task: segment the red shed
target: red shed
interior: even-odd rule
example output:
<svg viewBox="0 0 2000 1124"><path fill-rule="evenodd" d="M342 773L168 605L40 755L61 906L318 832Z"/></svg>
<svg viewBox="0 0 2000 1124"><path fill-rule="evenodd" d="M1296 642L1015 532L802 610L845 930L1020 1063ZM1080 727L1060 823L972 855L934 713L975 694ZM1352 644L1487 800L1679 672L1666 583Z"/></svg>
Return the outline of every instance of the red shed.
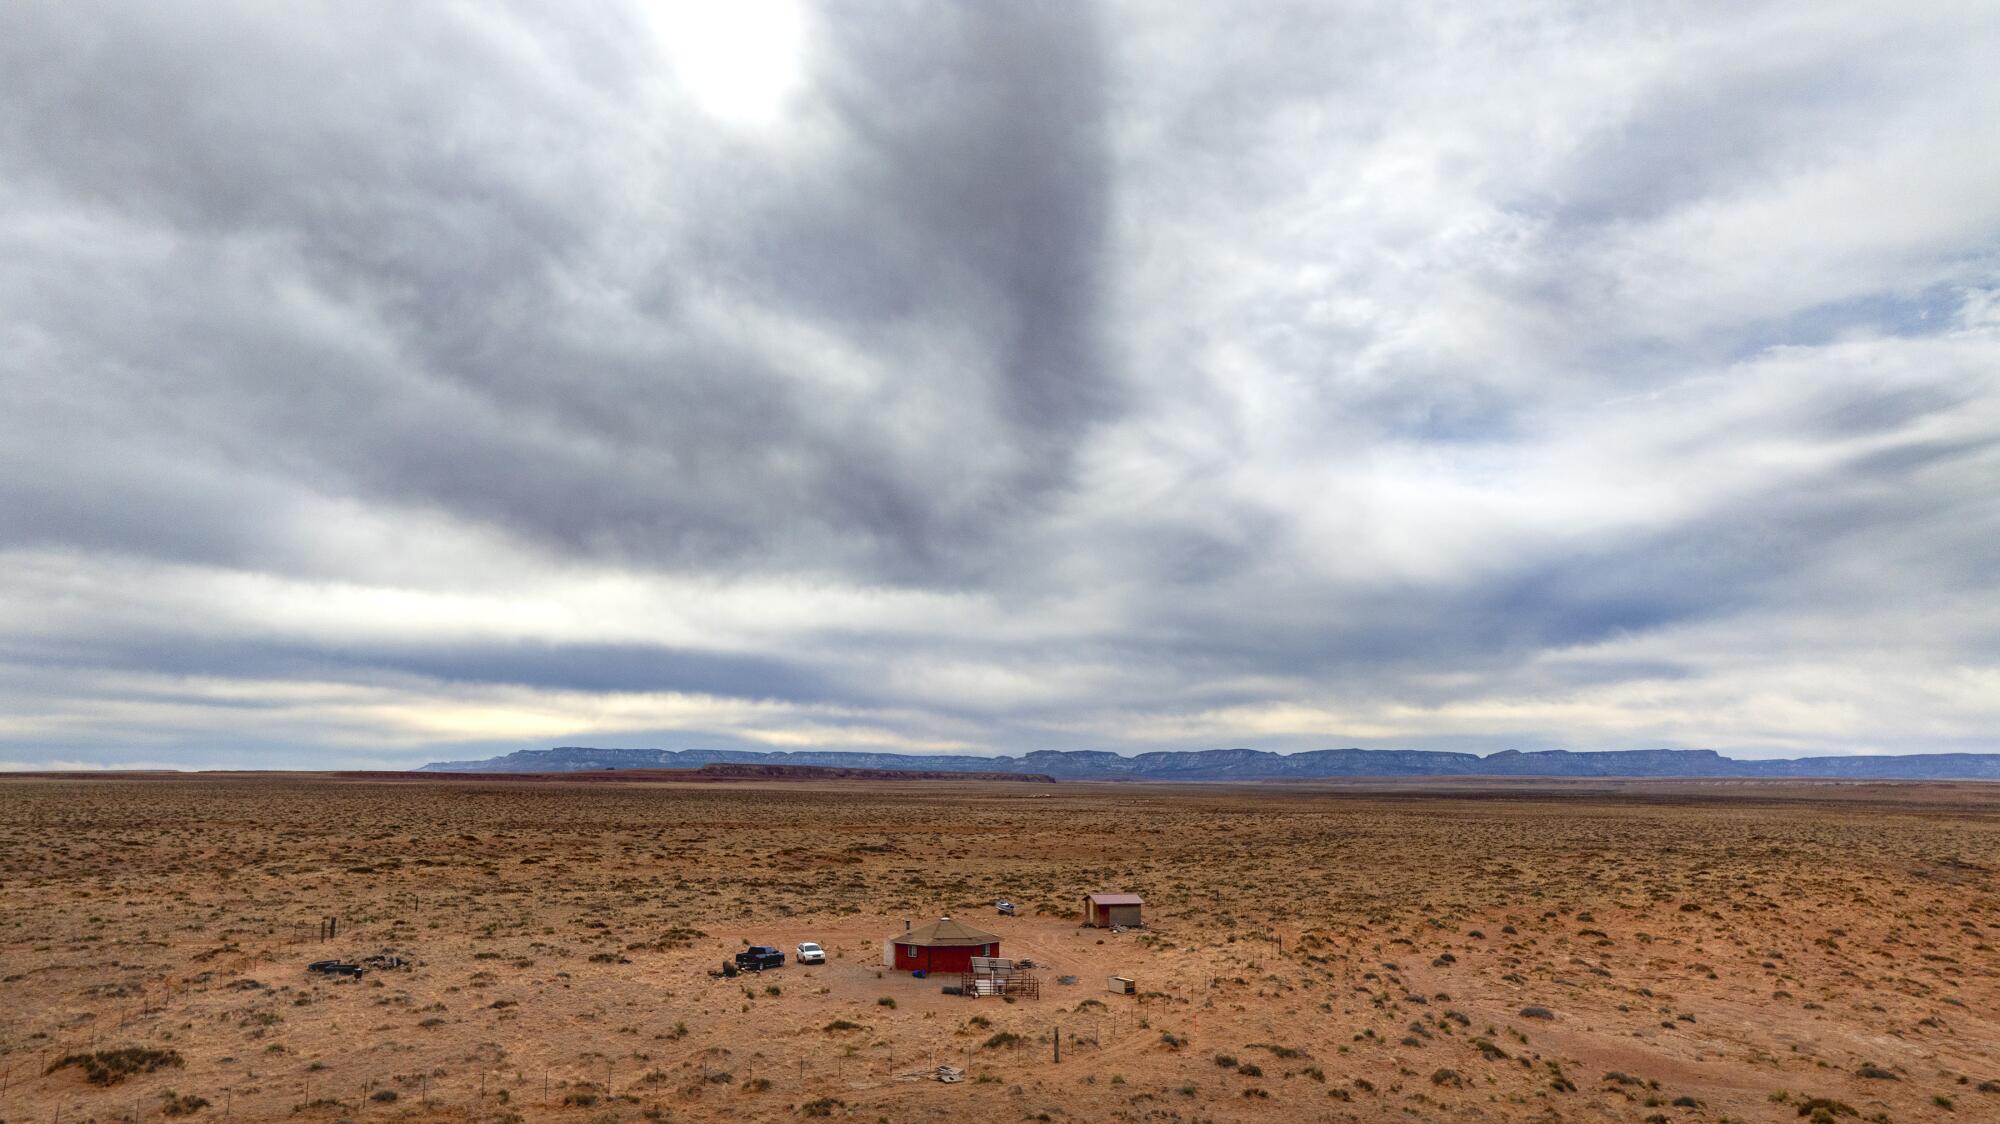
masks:
<svg viewBox="0 0 2000 1124"><path fill-rule="evenodd" d="M1086 896L1084 925L1088 927L1109 927L1115 925L1123 927L1142 927L1142 900L1139 895L1128 893L1091 893Z"/></svg>
<svg viewBox="0 0 2000 1124"><path fill-rule="evenodd" d="M884 942L885 966L901 971L923 970L927 972L970 972L973 956L999 956L1000 938L945 917L931 924L895 935Z"/></svg>

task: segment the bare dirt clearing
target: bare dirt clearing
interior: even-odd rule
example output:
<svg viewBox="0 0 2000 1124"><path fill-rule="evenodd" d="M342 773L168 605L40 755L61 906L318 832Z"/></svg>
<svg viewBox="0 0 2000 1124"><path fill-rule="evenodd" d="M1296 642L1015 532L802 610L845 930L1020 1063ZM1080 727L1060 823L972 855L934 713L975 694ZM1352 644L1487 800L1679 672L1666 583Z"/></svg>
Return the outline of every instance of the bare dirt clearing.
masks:
<svg viewBox="0 0 2000 1124"><path fill-rule="evenodd" d="M1972 784L1473 782L1246 787L979 782L627 783L234 775L0 780L0 1119L435 1119L1300 1120L2000 1120L1999 960L2000 789ZM881 938L944 913L1001 936L1004 954L1045 964L1041 1000L969 1000L881 967ZM830 962L720 980L707 972L747 942L791 946L820 940ZM1084 892L1139 891L1151 928L1114 934L1076 926ZM413 965L350 979L307 974L308 961L389 951ZM970 1071L958 1085L911 1077L946 1062ZM1134 977L1137 995L1106 991L1111 974Z"/></svg>

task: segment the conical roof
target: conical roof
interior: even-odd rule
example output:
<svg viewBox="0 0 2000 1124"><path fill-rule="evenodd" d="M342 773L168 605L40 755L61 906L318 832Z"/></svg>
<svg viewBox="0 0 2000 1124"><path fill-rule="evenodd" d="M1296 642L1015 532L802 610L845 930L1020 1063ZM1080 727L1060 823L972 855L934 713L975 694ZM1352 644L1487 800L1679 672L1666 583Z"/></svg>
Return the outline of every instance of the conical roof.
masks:
<svg viewBox="0 0 2000 1124"><path fill-rule="evenodd" d="M893 943L917 947L955 947L978 946L996 943L1000 940L998 936L978 930L946 917L928 925L896 935L893 939Z"/></svg>

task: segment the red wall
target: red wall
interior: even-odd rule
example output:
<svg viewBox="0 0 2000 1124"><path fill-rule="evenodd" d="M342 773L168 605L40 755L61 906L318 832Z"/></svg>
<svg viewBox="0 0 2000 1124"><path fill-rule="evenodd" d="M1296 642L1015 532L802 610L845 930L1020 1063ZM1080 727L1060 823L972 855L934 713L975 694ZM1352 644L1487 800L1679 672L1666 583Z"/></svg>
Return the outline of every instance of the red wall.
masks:
<svg viewBox="0 0 2000 1124"><path fill-rule="evenodd" d="M922 969L928 972L969 972L973 956L999 956L999 942L994 942L983 946L932 948L917 947L895 944L895 969L905 971Z"/></svg>

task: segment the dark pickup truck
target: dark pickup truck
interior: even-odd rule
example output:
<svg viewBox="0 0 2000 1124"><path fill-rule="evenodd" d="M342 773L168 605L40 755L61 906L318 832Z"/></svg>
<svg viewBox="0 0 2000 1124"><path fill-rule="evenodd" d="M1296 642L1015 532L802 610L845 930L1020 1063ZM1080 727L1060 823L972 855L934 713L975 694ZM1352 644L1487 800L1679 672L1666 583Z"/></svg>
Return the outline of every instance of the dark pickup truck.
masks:
<svg viewBox="0 0 2000 1124"><path fill-rule="evenodd" d="M735 955L735 964L739 970L756 971L783 966L785 960L785 954L777 948L766 946L753 946Z"/></svg>

